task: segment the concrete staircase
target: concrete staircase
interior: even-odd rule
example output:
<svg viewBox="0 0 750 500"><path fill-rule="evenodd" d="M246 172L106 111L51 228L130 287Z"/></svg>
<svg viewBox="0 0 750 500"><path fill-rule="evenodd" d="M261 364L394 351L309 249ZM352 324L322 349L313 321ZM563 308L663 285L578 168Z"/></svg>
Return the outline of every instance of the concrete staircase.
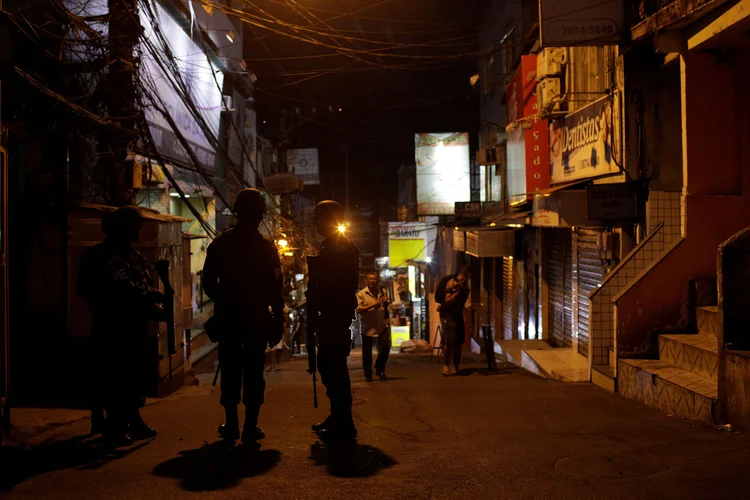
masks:
<svg viewBox="0 0 750 500"><path fill-rule="evenodd" d="M718 398L718 342L717 333L721 327L719 312L717 306L705 306L696 308L696 318L698 326L698 334L663 334L659 336L659 360L621 359L618 363L618 392L624 396L663 410L675 416L703 421L714 425Z"/></svg>

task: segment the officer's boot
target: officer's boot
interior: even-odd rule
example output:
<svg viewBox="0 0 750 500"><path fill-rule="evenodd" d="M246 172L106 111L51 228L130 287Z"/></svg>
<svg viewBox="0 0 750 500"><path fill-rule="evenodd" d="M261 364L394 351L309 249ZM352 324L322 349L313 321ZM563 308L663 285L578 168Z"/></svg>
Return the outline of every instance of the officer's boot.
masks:
<svg viewBox="0 0 750 500"><path fill-rule="evenodd" d="M225 423L219 426L218 433L223 438L230 441L236 441L240 436L237 406L225 406Z"/></svg>
<svg viewBox="0 0 750 500"><path fill-rule="evenodd" d="M332 425L318 431L317 432L320 439L327 442L346 442L355 440L357 436L358 432L351 416L351 414L334 414Z"/></svg>
<svg viewBox="0 0 750 500"><path fill-rule="evenodd" d="M330 415L320 423L314 424L312 426L312 430L316 433L329 428L333 425L333 417L334 416Z"/></svg>
<svg viewBox="0 0 750 500"><path fill-rule="evenodd" d="M260 407L246 407L245 421L241 439L243 444L251 444L265 437L264 430L257 426L260 409Z"/></svg>
<svg viewBox="0 0 750 500"><path fill-rule="evenodd" d="M91 426L90 435L94 436L95 435L103 434L106 429L106 421L103 408L98 407L93 407L91 411Z"/></svg>
<svg viewBox="0 0 750 500"><path fill-rule="evenodd" d="M133 444L133 440L127 435L127 420L125 412L120 408L108 408L105 430L103 434L103 439L107 446L114 448L129 446Z"/></svg>
<svg viewBox="0 0 750 500"><path fill-rule="evenodd" d="M157 436L157 431L146 424L141 417L139 408L136 408L131 411L131 416L128 429L129 436L134 440L150 439Z"/></svg>

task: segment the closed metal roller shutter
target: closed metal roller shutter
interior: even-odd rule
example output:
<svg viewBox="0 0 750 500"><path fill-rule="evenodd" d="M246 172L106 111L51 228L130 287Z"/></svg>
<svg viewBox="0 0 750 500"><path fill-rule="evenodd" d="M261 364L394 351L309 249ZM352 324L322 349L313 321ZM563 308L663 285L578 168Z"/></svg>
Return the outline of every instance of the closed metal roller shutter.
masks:
<svg viewBox="0 0 750 500"><path fill-rule="evenodd" d="M549 244L548 275L548 308L549 340L552 345L559 347L572 347L573 331L573 275L572 232L568 230L551 230Z"/></svg>
<svg viewBox="0 0 750 500"><path fill-rule="evenodd" d="M513 279L514 275L513 268L513 259L504 256L502 261L503 269L503 292L502 296L503 304L503 338L507 340L514 340L514 323L514 305L515 297Z"/></svg>
<svg viewBox="0 0 750 500"><path fill-rule="evenodd" d="M601 262L598 239L600 231L593 229L579 229L577 233L577 285L578 295L577 299L578 325L578 352L588 358L589 337L591 320L590 311L589 294L598 287L604 276L604 267Z"/></svg>

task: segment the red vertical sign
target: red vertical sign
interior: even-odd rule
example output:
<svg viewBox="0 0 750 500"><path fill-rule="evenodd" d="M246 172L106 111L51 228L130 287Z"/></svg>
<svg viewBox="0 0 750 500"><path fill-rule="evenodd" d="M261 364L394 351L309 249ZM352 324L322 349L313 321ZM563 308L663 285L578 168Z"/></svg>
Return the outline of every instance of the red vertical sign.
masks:
<svg viewBox="0 0 750 500"><path fill-rule="evenodd" d="M522 61L506 90L507 116L509 123L517 122L518 128L523 130L524 153L525 159L524 163L526 184L525 193L531 193L550 187L549 121L536 118L538 111L538 102L536 92L536 77L537 55L524 55ZM510 164L508 170L514 170Z"/></svg>

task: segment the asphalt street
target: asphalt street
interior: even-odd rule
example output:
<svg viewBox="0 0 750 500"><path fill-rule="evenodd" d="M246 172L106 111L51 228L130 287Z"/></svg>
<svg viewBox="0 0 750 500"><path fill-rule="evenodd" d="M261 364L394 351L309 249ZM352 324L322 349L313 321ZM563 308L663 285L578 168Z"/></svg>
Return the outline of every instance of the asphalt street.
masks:
<svg viewBox="0 0 750 500"><path fill-rule="evenodd" d="M208 382L183 390L142 410L145 420L160 431L158 437L109 456L95 439L85 437L89 423L83 419L55 430L54 438L29 451L20 451L1 472L13 488L0 496L11 499L197 498L248 499L472 499L476 498L561 499L750 498L750 442L744 434L723 431L695 422L677 419L587 384L573 384L543 380L516 368L487 376L480 365L467 365L464 376L442 378L439 365L424 357L394 356L389 363L389 381L365 382L359 358L350 359L355 400L355 420L361 434L356 445L328 447L318 442L309 425L325 417L327 402L321 387L321 409L313 410L311 383L303 360L284 363L282 371L267 374L268 387L260 424L268 434L259 451L228 447L217 438L216 429L223 416L218 393Z"/></svg>

